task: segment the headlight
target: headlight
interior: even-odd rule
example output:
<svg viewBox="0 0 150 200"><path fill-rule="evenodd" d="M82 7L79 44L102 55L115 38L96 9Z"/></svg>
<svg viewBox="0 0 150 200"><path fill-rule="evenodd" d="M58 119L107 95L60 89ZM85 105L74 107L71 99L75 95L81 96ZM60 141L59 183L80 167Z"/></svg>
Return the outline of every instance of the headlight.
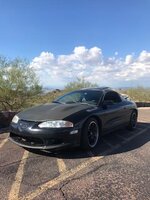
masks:
<svg viewBox="0 0 150 200"><path fill-rule="evenodd" d="M16 115L15 115L12 120L12 122L17 124L19 120L19 117Z"/></svg>
<svg viewBox="0 0 150 200"><path fill-rule="evenodd" d="M54 121L49 121L43 122L38 125L40 128L66 128L73 127L73 123L68 121L58 120Z"/></svg>

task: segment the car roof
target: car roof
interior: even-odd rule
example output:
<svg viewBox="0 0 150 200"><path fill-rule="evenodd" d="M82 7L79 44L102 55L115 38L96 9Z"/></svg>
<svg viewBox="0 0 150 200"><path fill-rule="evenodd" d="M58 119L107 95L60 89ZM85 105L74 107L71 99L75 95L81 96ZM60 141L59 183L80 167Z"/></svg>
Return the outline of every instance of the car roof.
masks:
<svg viewBox="0 0 150 200"><path fill-rule="evenodd" d="M96 87L94 88L83 88L79 90L88 90L101 91L107 91L114 90L109 87Z"/></svg>

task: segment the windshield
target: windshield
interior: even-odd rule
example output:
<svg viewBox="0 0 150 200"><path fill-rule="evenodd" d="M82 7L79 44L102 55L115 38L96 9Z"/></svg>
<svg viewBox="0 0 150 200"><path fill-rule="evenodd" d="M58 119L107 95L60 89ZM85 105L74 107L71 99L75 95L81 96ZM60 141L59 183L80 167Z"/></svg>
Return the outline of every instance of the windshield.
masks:
<svg viewBox="0 0 150 200"><path fill-rule="evenodd" d="M102 96L102 92L101 91L87 90L88 91L82 90L84 91L80 90L82 91L77 91L69 93L59 98L52 102L63 103L67 104L74 103L85 103L94 105L98 105L99 102Z"/></svg>

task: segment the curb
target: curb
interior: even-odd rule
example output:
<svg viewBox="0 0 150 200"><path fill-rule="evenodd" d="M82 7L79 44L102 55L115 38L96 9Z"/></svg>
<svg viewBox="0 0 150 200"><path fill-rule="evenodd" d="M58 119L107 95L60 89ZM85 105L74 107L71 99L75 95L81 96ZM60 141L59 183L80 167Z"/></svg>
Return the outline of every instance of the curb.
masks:
<svg viewBox="0 0 150 200"><path fill-rule="evenodd" d="M137 107L150 107L150 102L136 102Z"/></svg>

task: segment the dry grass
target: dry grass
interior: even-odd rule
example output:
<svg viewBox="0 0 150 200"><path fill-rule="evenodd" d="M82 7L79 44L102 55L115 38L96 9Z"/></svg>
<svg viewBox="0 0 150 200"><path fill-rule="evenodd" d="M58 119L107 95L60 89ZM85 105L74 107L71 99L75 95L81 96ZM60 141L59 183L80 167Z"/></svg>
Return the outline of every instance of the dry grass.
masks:
<svg viewBox="0 0 150 200"><path fill-rule="evenodd" d="M140 102L150 102L150 88L136 87L138 88L132 88L124 90L120 90L120 92L126 94L132 99L135 101Z"/></svg>

